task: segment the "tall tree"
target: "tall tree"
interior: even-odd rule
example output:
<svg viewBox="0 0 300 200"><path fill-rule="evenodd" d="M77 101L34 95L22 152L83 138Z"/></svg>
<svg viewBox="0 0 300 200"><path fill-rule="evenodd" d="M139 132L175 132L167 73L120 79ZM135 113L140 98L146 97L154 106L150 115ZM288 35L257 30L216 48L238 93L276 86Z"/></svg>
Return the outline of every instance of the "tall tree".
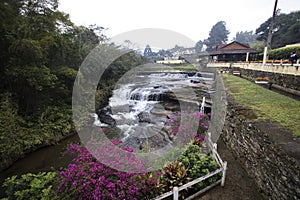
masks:
<svg viewBox="0 0 300 200"><path fill-rule="evenodd" d="M145 57L149 57L153 56L153 53L151 48L149 44L147 44L146 48L145 46L144 55Z"/></svg>
<svg viewBox="0 0 300 200"><path fill-rule="evenodd" d="M204 44L202 40L200 40L196 43L195 48L196 53L198 53L202 52L202 51Z"/></svg>
<svg viewBox="0 0 300 200"><path fill-rule="evenodd" d="M229 30L226 29L226 23L223 21L219 21L213 26L209 33L209 37L204 41L204 43L207 47L206 51L211 51L215 49L216 49L217 46L221 44L225 44L227 42L229 33L230 33Z"/></svg>
<svg viewBox="0 0 300 200"><path fill-rule="evenodd" d="M249 45L254 42L256 41L257 35L253 34L253 31L239 31L241 32L237 32L235 38L234 36L233 40L244 44L249 44Z"/></svg>
<svg viewBox="0 0 300 200"><path fill-rule="evenodd" d="M274 23L273 34L271 48L276 48L284 46L288 44L291 44L300 42L300 20L299 22L300 16L300 11L292 12L288 14L280 14L278 10L276 14L276 19ZM259 26L260 27L256 29L256 34L258 34L258 36L257 40L267 42L267 39L269 31L272 18L270 16L270 18Z"/></svg>
<svg viewBox="0 0 300 200"><path fill-rule="evenodd" d="M69 20L69 16L57 10L58 4L58 0L24 0L20 1L12 0L1 0L0 3L1 12L0 17L0 37L1 45L0 56L1 60L0 65L1 92L8 92L14 94L14 97L18 103L19 113L26 115L34 115L38 116L48 105L54 102L66 101L65 95L57 95L57 91L61 91L62 88L72 91L69 87L70 80L63 78L59 81L58 77L66 77L62 73L58 73L59 69L66 69L61 66L65 66L77 69L89 51L99 43L99 38L95 32L103 29L93 26L88 28L84 27L77 27ZM60 71L68 74L72 69Z"/></svg>
<svg viewBox="0 0 300 200"><path fill-rule="evenodd" d="M0 118L2 125L0 129L0 152L5 152L0 155L0 170L24 154L43 144L48 144L55 142L71 132L72 124L71 100L73 86L77 71L83 60L99 42L104 42L106 38L103 34L103 28L93 25L89 27L75 26L70 20L68 15L58 10L58 0L0 0L0 82L0 110L2 114ZM117 77L121 76L133 66L138 66L143 62L143 58L130 52L111 65L112 67L106 72L106 88L101 88L100 93L107 94L105 99L109 98L109 89L112 85L112 80L117 81Z"/></svg>

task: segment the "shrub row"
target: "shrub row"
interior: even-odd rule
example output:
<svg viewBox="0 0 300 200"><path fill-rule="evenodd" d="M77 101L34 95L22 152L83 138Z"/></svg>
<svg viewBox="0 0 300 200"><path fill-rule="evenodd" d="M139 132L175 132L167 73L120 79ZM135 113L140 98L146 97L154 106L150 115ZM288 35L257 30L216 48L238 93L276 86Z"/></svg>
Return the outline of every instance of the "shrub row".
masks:
<svg viewBox="0 0 300 200"><path fill-rule="evenodd" d="M293 47L287 47L275 49L271 50L269 55L269 59L274 60L279 60L283 59L281 60L289 59L291 53L294 52L299 56L300 54L300 46L297 46Z"/></svg>

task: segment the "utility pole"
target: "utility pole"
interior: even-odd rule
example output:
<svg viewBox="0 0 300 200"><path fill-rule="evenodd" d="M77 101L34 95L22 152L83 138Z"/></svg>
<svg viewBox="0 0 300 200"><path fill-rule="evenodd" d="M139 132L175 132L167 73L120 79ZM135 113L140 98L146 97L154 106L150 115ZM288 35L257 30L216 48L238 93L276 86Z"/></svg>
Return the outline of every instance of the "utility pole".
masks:
<svg viewBox="0 0 300 200"><path fill-rule="evenodd" d="M271 24L269 30L267 41L267 53L266 57L267 61L269 57L269 52L271 48L271 45L273 30L275 18L277 7L278 0L275 0L275 3L273 12Z"/></svg>

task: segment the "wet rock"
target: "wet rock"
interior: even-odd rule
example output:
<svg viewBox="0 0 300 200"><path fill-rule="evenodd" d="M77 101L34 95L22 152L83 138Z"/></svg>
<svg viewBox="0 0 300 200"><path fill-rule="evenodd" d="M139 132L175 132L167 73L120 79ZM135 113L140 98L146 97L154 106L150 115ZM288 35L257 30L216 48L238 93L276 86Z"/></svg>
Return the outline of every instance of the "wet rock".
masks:
<svg viewBox="0 0 300 200"><path fill-rule="evenodd" d="M168 137L171 139L173 139L174 135L173 136L173 132L170 126L164 126L162 129L163 131L167 133Z"/></svg>
<svg viewBox="0 0 300 200"><path fill-rule="evenodd" d="M101 109L96 112L100 121L105 124L107 124L112 127L115 127L116 125L116 121L110 116L112 113L111 107L110 106L106 106L106 107Z"/></svg>
<svg viewBox="0 0 300 200"><path fill-rule="evenodd" d="M236 124L232 123L230 125L231 128L235 128L236 126Z"/></svg>
<svg viewBox="0 0 300 200"><path fill-rule="evenodd" d="M113 119L110 115L106 114L104 115L100 115L99 118L101 122L109 125L113 127L117 126L116 125L116 123L115 119Z"/></svg>
<svg viewBox="0 0 300 200"><path fill-rule="evenodd" d="M140 122L152 123L151 122L150 114L147 112L142 112L138 114L139 123Z"/></svg>
<svg viewBox="0 0 300 200"><path fill-rule="evenodd" d="M203 83L203 81L198 79L193 80L193 79L189 81L192 83L196 83L194 84Z"/></svg>
<svg viewBox="0 0 300 200"><path fill-rule="evenodd" d="M166 110L163 105L159 104L157 104L155 105L154 106L150 112L152 114L158 116L165 116L170 113L172 112Z"/></svg>
<svg viewBox="0 0 300 200"><path fill-rule="evenodd" d="M143 152L147 152L156 150L165 147L165 146L170 144L171 142L167 134L159 128L149 124L145 126L140 126L136 127L134 133L128 137L124 143L123 142L122 146L129 146L135 149L136 150L142 150Z"/></svg>

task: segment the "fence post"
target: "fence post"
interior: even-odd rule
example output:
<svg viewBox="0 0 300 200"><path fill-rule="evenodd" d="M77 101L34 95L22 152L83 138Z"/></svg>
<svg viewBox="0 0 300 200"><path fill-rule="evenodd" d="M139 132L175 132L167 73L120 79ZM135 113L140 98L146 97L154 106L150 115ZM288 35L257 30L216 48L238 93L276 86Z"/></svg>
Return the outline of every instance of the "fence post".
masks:
<svg viewBox="0 0 300 200"><path fill-rule="evenodd" d="M208 132L208 140L210 143L211 139L211 132Z"/></svg>
<svg viewBox="0 0 300 200"><path fill-rule="evenodd" d="M227 167L227 163L225 160L223 167L223 173L221 182L221 186L224 186L225 182L226 173Z"/></svg>
<svg viewBox="0 0 300 200"><path fill-rule="evenodd" d="M174 187L173 190L173 200L178 200L179 193L178 188L179 187Z"/></svg>
<svg viewBox="0 0 300 200"><path fill-rule="evenodd" d="M200 113L203 114L204 114L205 104L205 97L203 97L200 109Z"/></svg>
<svg viewBox="0 0 300 200"><path fill-rule="evenodd" d="M213 147L216 151L217 149L217 143L213 143Z"/></svg>

